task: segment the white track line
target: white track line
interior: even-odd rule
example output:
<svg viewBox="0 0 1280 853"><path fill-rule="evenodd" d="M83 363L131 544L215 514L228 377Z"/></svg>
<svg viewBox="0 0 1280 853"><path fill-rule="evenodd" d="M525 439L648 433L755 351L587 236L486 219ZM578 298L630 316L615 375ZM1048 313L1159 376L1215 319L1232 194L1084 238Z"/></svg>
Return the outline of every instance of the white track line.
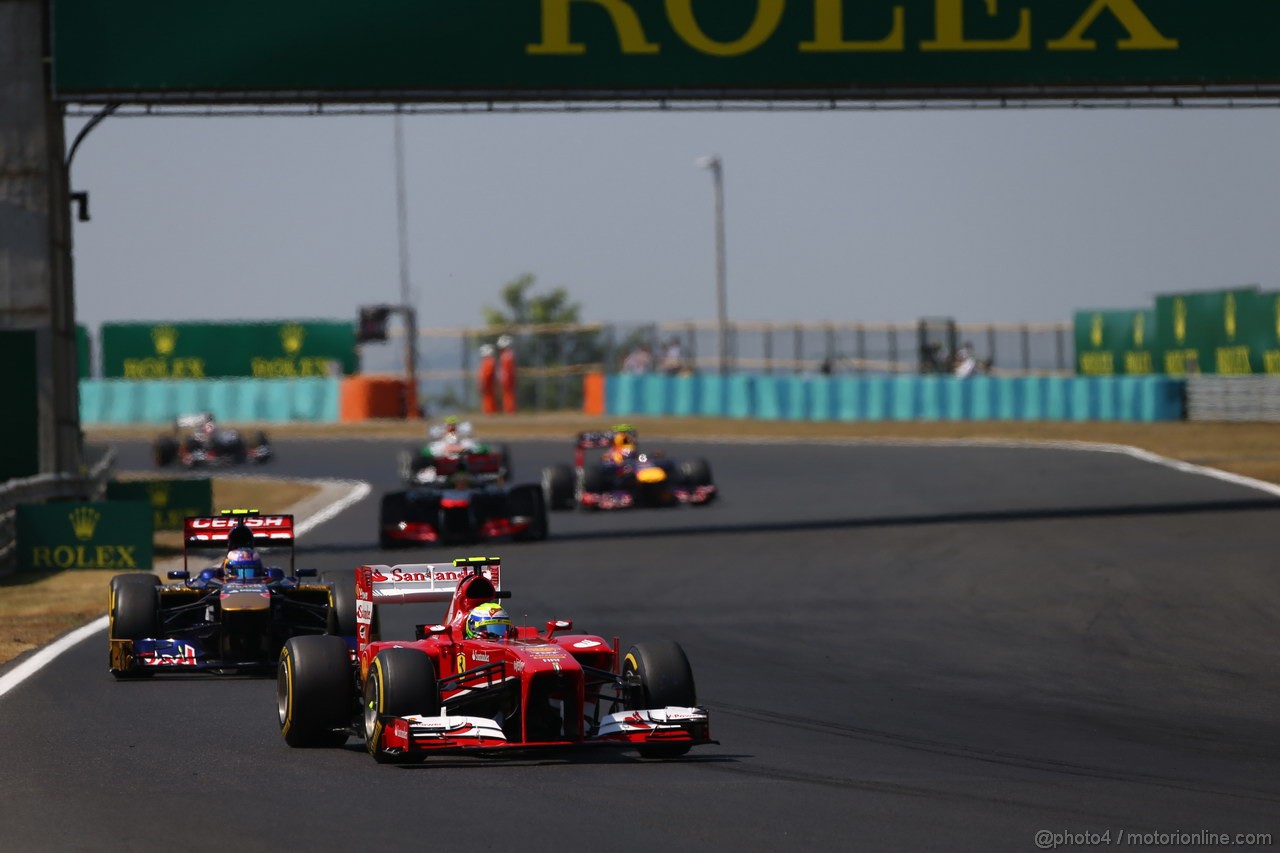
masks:
<svg viewBox="0 0 1280 853"><path fill-rule="evenodd" d="M102 616L90 623L65 634L47 646L40 649L0 678L0 698L12 690L56 659L60 655L84 640L108 627L108 616ZM328 484L341 483L349 486L349 490L339 499L295 526L295 536L299 536L315 528L366 497L371 491L370 483L360 481L319 481Z"/></svg>

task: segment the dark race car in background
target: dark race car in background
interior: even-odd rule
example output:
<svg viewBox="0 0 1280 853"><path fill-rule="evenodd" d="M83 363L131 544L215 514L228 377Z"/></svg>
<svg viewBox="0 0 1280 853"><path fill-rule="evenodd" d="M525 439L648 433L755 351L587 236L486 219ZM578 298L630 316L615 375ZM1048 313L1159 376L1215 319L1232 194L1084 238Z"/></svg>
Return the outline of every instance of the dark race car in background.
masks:
<svg viewBox="0 0 1280 853"><path fill-rule="evenodd" d="M628 425L620 425L610 432L586 432L579 434L575 446L574 465L554 465L542 471L542 485L547 505L554 510L580 508L588 510L709 504L718 494L709 464L705 459L697 458L681 461L668 458L662 451L641 452L638 448L636 431ZM606 451L600 456L588 461L585 453L590 450Z"/></svg>
<svg viewBox="0 0 1280 853"><path fill-rule="evenodd" d="M432 429L433 440L416 455L401 455L401 475L408 488L383 495L379 515L379 543L383 549L416 545L477 543L497 539L538 542L548 536L547 507L539 484L508 484L509 458L505 449L478 443L471 438L470 425L451 419L445 426Z"/></svg>
<svg viewBox="0 0 1280 853"><path fill-rule="evenodd" d="M504 538L520 541L541 541L548 537L547 511L542 489L538 484L507 485L494 481L465 485L462 477L454 477L453 482L419 486L382 495L379 523L379 544L384 549L417 545L474 543Z"/></svg>
<svg viewBox="0 0 1280 853"><path fill-rule="evenodd" d="M171 433L158 436L152 444L154 460L158 466L165 467L176 462L188 468L242 464L247 462L264 463L271 459L273 451L266 433L258 430L251 443L240 430L218 426L212 414L206 412L176 417Z"/></svg>
<svg viewBox="0 0 1280 853"><path fill-rule="evenodd" d="M414 762L445 753L496 753L512 749L632 748L647 758L677 758L697 745L711 743L707 710L698 706L692 670L681 646L670 641L635 644L621 655L618 640L574 632L571 620L549 620L544 628L516 625L504 639L467 637L463 626L474 607L510 597L500 589L500 559L478 557L437 564L363 566L358 571L358 667L354 683L343 644L334 637L297 637L287 642L281 654L277 680L278 717L284 739L291 747L338 747L352 736L363 737L368 752L380 763ZM372 624L377 607L391 603L449 602L441 623L417 625L414 640L381 640Z"/></svg>
<svg viewBox="0 0 1280 853"><path fill-rule="evenodd" d="M184 570L168 572L174 584L162 585L156 576L146 572L117 575L111 581L109 595L109 666L116 678L148 676L160 672L271 670L285 641L294 636L328 634L355 650L355 578L353 570L328 571L319 582L302 580L316 576L316 569L295 569L293 516L240 511L216 517L188 517L184 524ZM266 567L252 580L227 577L219 559L214 565L192 570L192 565L208 564L210 558L241 547L253 547L272 559L279 554L284 566Z"/></svg>

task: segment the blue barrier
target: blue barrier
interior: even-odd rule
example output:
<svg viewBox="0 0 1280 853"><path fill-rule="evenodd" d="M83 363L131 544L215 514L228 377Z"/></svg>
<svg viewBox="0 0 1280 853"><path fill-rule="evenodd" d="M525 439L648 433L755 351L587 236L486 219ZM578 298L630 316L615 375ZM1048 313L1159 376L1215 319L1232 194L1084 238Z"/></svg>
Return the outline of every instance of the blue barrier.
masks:
<svg viewBox="0 0 1280 853"><path fill-rule="evenodd" d="M1007 377L976 376L964 379L935 375L829 376L734 374L727 376L710 374L701 376L613 375L606 377L606 407L610 416L695 416L804 421L1166 421L1183 419L1183 380L1157 376L1079 377L1055 376Z"/></svg>
<svg viewBox="0 0 1280 853"><path fill-rule="evenodd" d="M337 422L340 417L341 380L335 376L287 379L130 380L114 379L85 379L80 382L80 412L82 424L103 424L167 423L180 414L209 411L219 420L230 422Z"/></svg>

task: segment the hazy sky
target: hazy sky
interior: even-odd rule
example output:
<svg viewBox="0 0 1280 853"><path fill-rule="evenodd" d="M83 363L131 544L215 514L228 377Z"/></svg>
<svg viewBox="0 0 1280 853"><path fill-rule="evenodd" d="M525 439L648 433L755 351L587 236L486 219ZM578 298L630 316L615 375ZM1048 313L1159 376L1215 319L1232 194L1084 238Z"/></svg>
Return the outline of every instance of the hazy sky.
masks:
<svg viewBox="0 0 1280 853"><path fill-rule="evenodd" d="M925 315L951 315L963 322L1067 322L1076 308L1146 306L1157 292L1252 284L1280 290L1280 112L1275 109L1051 110L761 113L430 115L405 117L411 273L423 326L478 325L504 283L528 271L543 288L565 285L589 321L711 321L715 315L711 173L694 166L698 156L719 153L725 165L729 314L733 320L906 322ZM354 317L357 305L399 298L392 117L109 118L89 135L73 165L73 187L90 192L93 220L74 230L79 321ZM84 120L69 121L68 142Z"/></svg>

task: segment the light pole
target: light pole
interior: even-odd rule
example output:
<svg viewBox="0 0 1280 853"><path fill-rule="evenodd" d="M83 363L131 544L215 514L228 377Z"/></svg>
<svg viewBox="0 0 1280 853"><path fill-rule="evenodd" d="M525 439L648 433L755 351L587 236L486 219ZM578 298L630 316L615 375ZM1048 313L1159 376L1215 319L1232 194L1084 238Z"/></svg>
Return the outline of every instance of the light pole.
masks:
<svg viewBox="0 0 1280 853"><path fill-rule="evenodd" d="M401 114L398 109L394 118L394 145L399 261L400 301L406 327L405 360L406 387L404 418L409 419L416 417L417 407L416 347L417 343L416 312L411 305L407 216L407 201L403 131Z"/></svg>
<svg viewBox="0 0 1280 853"><path fill-rule="evenodd" d="M722 162L718 154L697 159L696 165L701 168L709 169L712 173L715 205L716 251L716 287L719 372L726 375L729 366L728 347L726 269L723 181Z"/></svg>

